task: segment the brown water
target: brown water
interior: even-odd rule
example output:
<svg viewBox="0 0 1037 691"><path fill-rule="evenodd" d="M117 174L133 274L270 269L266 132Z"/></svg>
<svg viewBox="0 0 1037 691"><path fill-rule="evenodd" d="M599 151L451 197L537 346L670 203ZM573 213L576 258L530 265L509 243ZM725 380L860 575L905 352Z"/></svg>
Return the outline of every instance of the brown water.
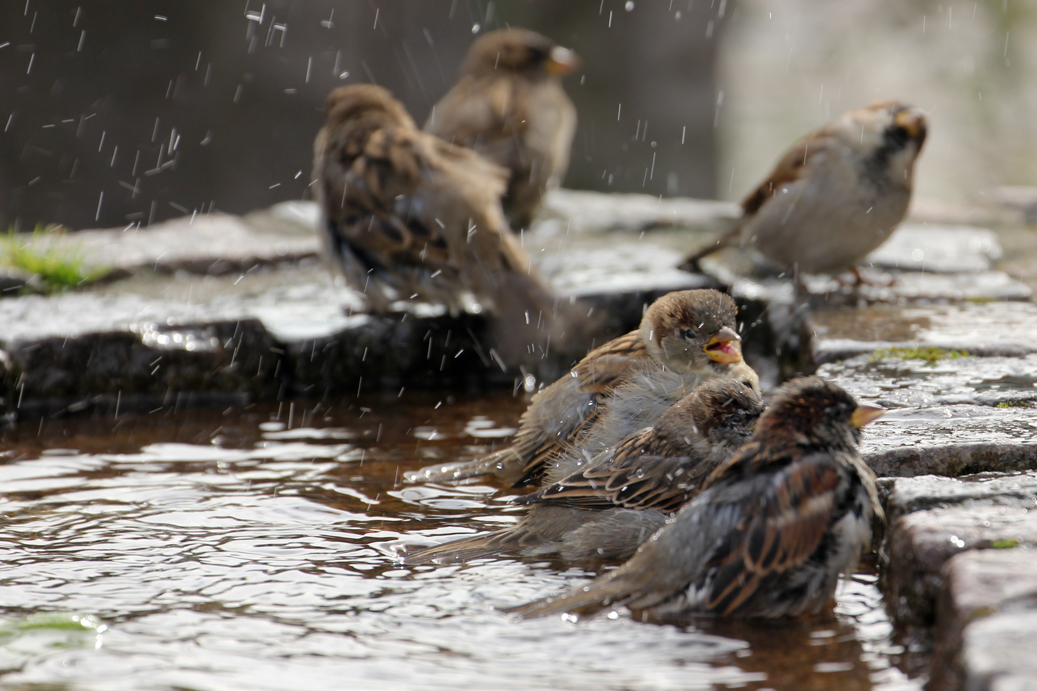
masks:
<svg viewBox="0 0 1037 691"><path fill-rule="evenodd" d="M589 574L545 562L496 559L460 566L403 567L390 556L398 544L427 544L458 532L490 528L515 519L500 485L416 486L401 484L402 473L431 463L473 457L510 432L525 402L507 395L470 398L405 393L402 397L371 397L314 409L314 402L252 407L243 411L200 411L28 423L0 433L0 505L6 521L0 544L0 685L14 689L700 689L920 689L897 668L904 650L895 645L874 577L867 569L842 587L834 613L796 624L718 623L699 628L639 623L619 613L573 624L557 619L518 622L494 610L492 605L521 603L578 583Z"/></svg>

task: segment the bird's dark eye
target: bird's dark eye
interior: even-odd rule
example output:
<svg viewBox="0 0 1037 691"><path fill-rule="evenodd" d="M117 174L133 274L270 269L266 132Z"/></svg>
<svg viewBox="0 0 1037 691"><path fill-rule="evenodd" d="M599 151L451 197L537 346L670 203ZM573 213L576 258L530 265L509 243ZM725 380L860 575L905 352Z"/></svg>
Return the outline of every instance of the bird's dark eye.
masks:
<svg viewBox="0 0 1037 691"><path fill-rule="evenodd" d="M693 329L689 328L685 328L680 331L680 336L685 339L689 340L693 340L696 335Z"/></svg>
<svg viewBox="0 0 1037 691"><path fill-rule="evenodd" d="M728 416L729 422L733 424L738 425L743 424L744 420L743 416L739 414L732 414Z"/></svg>
<svg viewBox="0 0 1037 691"><path fill-rule="evenodd" d="M531 64L541 63L546 61L550 56L550 52L551 51L536 47L528 47L528 59Z"/></svg>

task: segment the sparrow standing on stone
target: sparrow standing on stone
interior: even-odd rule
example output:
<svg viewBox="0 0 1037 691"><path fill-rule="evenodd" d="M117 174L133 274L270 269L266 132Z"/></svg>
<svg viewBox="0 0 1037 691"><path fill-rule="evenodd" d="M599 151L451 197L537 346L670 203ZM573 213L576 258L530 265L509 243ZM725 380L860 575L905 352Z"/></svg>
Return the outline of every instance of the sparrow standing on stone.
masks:
<svg viewBox="0 0 1037 691"><path fill-rule="evenodd" d="M701 289L669 293L655 301L644 314L639 329L612 340L589 353L569 373L535 395L520 420L519 430L508 447L471 462L432 466L406 475L408 480L425 482L457 480L491 473L522 486L537 483L558 456L570 446L579 444L581 438L610 403L609 393L635 378L645 379L678 377L689 389L706 380L719 377L740 381L759 393L759 377L742 359L740 338L737 332L736 305L731 297L714 290Z"/></svg>
<svg viewBox="0 0 1037 691"><path fill-rule="evenodd" d="M700 259L726 246L753 247L774 264L797 273L834 273L849 269L861 281L855 266L887 239L906 214L912 191L914 164L926 138L927 124L924 115L914 107L895 102L882 102L852 111L798 141L783 156L768 178L743 200L744 215L733 229L687 258L680 268L697 270Z"/></svg>
<svg viewBox="0 0 1037 691"><path fill-rule="evenodd" d="M527 353L527 343L538 340L537 328L549 335L555 327L576 331L580 326L576 309L564 304L560 310L551 292L540 280L504 218L499 201L505 188L506 172L473 152L418 130L402 105L380 86L356 85L335 89L327 100L327 122L316 137L314 171L318 199L322 210L322 236L326 256L343 271L350 284L365 295L373 312L386 313L393 301L416 298L444 305L452 311L488 312L495 318L497 347L504 353Z"/></svg>
<svg viewBox="0 0 1037 691"><path fill-rule="evenodd" d="M689 500L712 470L747 441L764 406L758 394L741 383L727 379L711 379L673 406L653 426L640 431L589 461L582 471L538 492L515 499L516 503L530 505L530 512L516 526L487 535L461 539L421 550L405 558L409 565L434 561L462 561L508 552L529 556L557 555L568 561L627 560L646 539L663 526L667 518Z"/></svg>
<svg viewBox="0 0 1037 691"><path fill-rule="evenodd" d="M506 29L485 34L472 45L462 69L462 78L434 107L424 129L449 142L471 148L511 172L503 203L505 212L515 228L528 227L545 191L560 185L568 166L571 145L576 126L576 110L561 85L561 77L578 67L579 61L575 54L537 33L520 29Z"/></svg>
<svg viewBox="0 0 1037 691"><path fill-rule="evenodd" d="M729 617L786 617L817 611L833 598L839 574L851 571L870 542L872 516L882 517L873 473L858 454L861 427L885 412L877 406L860 405L844 390L815 376L791 381L780 389L759 421L753 440L708 477L705 490L644 544L628 562L587 585L510 610L526 618L620 604L655 617L700 612Z"/></svg>

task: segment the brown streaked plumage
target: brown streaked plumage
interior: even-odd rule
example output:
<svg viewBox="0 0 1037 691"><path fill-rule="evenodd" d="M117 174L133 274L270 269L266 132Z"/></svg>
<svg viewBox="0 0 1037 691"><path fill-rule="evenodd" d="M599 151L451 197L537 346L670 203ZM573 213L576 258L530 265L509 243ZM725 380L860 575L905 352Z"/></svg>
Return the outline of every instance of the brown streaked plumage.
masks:
<svg viewBox="0 0 1037 691"><path fill-rule="evenodd" d="M327 121L314 142L314 177L323 215L323 238L326 255L354 288L364 292L373 312L387 312L394 301L416 298L444 305L452 311L485 311L495 318L497 348L512 365L527 352L526 345L567 328L571 334L581 327L579 311L566 304L559 308L549 288L541 282L529 259L509 229L501 210L500 197L505 189L506 172L475 153L418 130L404 108L386 90L374 85L353 85L334 90L327 99Z"/></svg>
<svg viewBox="0 0 1037 691"><path fill-rule="evenodd" d="M463 67L461 79L435 106L424 129L448 141L471 148L511 172L504 201L505 211L514 228L528 227L545 191L560 184L568 166L569 154L576 124L576 111L561 85L560 77L576 68L579 62L575 55L540 34L521 29L506 29L485 34L472 45Z"/></svg>
<svg viewBox="0 0 1037 691"><path fill-rule="evenodd" d="M759 390L758 376L742 361L740 339L736 331L736 305L730 297L717 291L705 289L673 292L656 300L645 313L639 329L609 342L588 354L571 372L536 394L520 420L519 430L508 447L472 462L432 466L405 476L412 481L450 481L491 473L522 486L537 483L552 466L557 457L573 446L578 446L583 435L602 413L602 408L611 404L610 394L619 386L636 378L650 378L663 371L675 376L691 390L700 382L716 377L738 379ZM645 424L655 422L657 415Z"/></svg>
<svg viewBox="0 0 1037 691"><path fill-rule="evenodd" d="M740 383L725 379L713 379L699 386L694 393L677 403L652 427L642 430L591 460L580 473L515 502L530 505L530 512L514 527L486 535L460 539L419 551L405 558L410 565L432 561L462 561L507 552L530 556L556 555L571 561L615 561L629 558L641 543L662 526L667 518L696 493L704 478L748 438L764 404L754 391Z"/></svg>
<svg viewBox="0 0 1037 691"><path fill-rule="evenodd" d="M870 541L871 516L882 516L873 472L864 464L857 449L861 427L884 412L875 406L860 406L843 389L814 376L791 381L780 389L759 422L752 441L710 475L703 492L646 542L626 564L585 586L511 610L527 618L620 605L659 616L698 612L735 617L783 617L815 612L832 599L839 575L852 569Z"/></svg>
<svg viewBox="0 0 1037 691"><path fill-rule="evenodd" d="M812 274L850 270L889 237L906 214L912 191L914 164L927 135L927 120L917 108L894 102L882 102L852 111L796 142L779 160L771 174L742 201L744 215L731 230L687 258L681 268L696 270L700 259L723 247L737 245L755 248L767 259L785 269Z"/></svg>
<svg viewBox="0 0 1037 691"><path fill-rule="evenodd" d="M655 508L668 514L676 511L694 495L711 471L747 441L764 407L759 394L740 382L727 379L712 379L698 386L694 391L670 407L652 426L627 437L614 447L600 454L569 476L532 494L517 499L517 503L553 505L584 509L604 509L618 507L633 509Z"/></svg>

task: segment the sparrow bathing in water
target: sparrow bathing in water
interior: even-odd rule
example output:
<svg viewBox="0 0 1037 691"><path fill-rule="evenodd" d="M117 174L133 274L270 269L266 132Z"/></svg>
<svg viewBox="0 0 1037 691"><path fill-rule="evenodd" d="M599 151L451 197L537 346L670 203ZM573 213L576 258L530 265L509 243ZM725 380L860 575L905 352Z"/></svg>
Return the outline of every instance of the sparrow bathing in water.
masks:
<svg viewBox="0 0 1037 691"><path fill-rule="evenodd" d="M560 185L568 166L570 151L576 125L576 110L561 84L561 77L579 67L579 60L575 54L537 33L520 29L506 29L485 34L473 44L464 63L460 80L434 107L423 129L449 142L471 148L509 171L510 175L503 203L505 212L515 229L528 227L546 190Z"/></svg>
<svg viewBox="0 0 1037 691"><path fill-rule="evenodd" d="M506 188L507 172L474 152L418 130L403 106L384 89L374 85L354 85L335 89L327 99L327 121L314 143L314 177L322 214L322 238L326 256L341 270L352 287L364 293L373 312L386 313L394 301L418 298L445 306L452 311L487 312L496 318L498 347L504 352L525 353L537 325L548 335L569 327L570 334L579 328L581 314L567 303L559 305L547 286L540 279L503 216L499 200Z"/></svg>
<svg viewBox="0 0 1037 691"><path fill-rule="evenodd" d="M696 612L728 617L792 617L818 610L833 598L839 574L851 571L870 542L872 516L883 517L878 500L874 473L864 463L858 451L861 427L884 413L884 408L859 404L844 390L816 376L793 380L779 389L766 412L760 418L752 440L710 474L703 491L645 543L627 563L587 584L561 594L509 610L527 618L622 605L650 616L670 616Z"/></svg>
<svg viewBox="0 0 1037 691"><path fill-rule="evenodd" d="M626 560L676 511L693 496L709 473L747 441L764 406L758 394L744 384L728 379L710 379L672 407L651 427L645 428L589 461L579 472L537 492L513 501L530 506L530 511L516 526L486 535L461 539L408 554L405 561L410 565L435 561L462 561L508 552L526 556L559 556L568 561Z"/></svg>
<svg viewBox="0 0 1037 691"><path fill-rule="evenodd" d="M405 476L409 481L439 482L492 474L521 486L537 484L562 453L579 446L583 436L614 401L610 394L619 387L638 379L643 382L676 377L691 391L701 382L714 378L726 378L741 382L759 393L759 377L742 359L740 338L737 332L735 301L729 296L711 289L671 292L655 301L646 311L638 329L615 339L590 352L570 372L536 394L520 419L518 431L508 447L470 462L431 466ZM659 410L655 417L632 428L631 432L653 423L665 410Z"/></svg>
<svg viewBox="0 0 1037 691"><path fill-rule="evenodd" d="M848 269L861 281L856 265L887 240L907 212L913 185L914 164L927 136L927 120L917 108L895 102L882 102L852 111L796 142L781 158L769 176L741 202L745 214L733 228L686 259L681 268L697 271L699 260L725 246L752 247L774 264L798 274L835 273Z"/></svg>

